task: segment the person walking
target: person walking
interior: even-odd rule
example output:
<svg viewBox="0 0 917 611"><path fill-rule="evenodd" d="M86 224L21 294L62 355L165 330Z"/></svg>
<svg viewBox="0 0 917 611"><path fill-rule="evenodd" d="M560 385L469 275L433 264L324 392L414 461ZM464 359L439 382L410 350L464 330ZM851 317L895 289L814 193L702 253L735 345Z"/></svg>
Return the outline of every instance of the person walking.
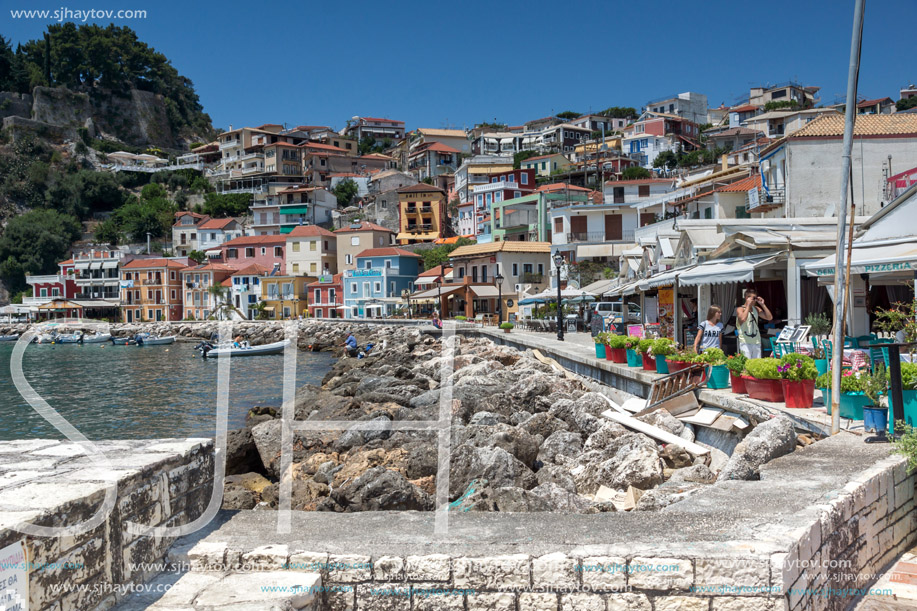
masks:
<svg viewBox="0 0 917 611"><path fill-rule="evenodd" d="M707 319L698 325L698 332L694 342L694 351L698 354L709 348L722 348L722 335L724 324L720 322L722 315L721 308L716 305L711 305L707 314Z"/></svg>
<svg viewBox="0 0 917 611"><path fill-rule="evenodd" d="M774 318L764 301L752 287L744 292L744 304L736 309L737 328L739 336L739 348L741 353L748 358L761 358L762 352L759 324L760 318L769 321Z"/></svg>

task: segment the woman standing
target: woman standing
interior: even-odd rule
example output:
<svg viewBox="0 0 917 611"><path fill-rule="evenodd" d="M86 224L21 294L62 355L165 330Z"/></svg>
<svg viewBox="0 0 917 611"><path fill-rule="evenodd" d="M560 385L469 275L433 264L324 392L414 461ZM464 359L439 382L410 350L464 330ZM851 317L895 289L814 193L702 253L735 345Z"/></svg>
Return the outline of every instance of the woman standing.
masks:
<svg viewBox="0 0 917 611"><path fill-rule="evenodd" d="M713 305L708 308L707 319L698 325L698 332L694 342L694 351L699 354L708 348L721 348L722 344L722 338L723 324L720 320L722 316L722 312L719 306Z"/></svg>

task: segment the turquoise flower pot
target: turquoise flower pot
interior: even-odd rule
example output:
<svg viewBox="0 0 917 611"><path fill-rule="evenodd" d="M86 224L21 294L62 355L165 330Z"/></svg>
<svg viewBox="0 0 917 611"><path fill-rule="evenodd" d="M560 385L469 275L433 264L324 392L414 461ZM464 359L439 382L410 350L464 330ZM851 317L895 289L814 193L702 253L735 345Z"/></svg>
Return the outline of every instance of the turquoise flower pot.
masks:
<svg viewBox="0 0 917 611"><path fill-rule="evenodd" d="M601 343L595 343L595 348L596 358L604 360L606 358L605 349L605 345Z"/></svg>
<svg viewBox="0 0 917 611"><path fill-rule="evenodd" d="M707 383L707 387L713 389L724 389L729 387L729 370L724 365L711 366L709 379Z"/></svg>
<svg viewBox="0 0 917 611"><path fill-rule="evenodd" d="M656 369L657 373L664 374L668 374L670 373L668 365L668 361L664 355L660 355L655 357L656 361Z"/></svg>
<svg viewBox="0 0 917 611"><path fill-rule="evenodd" d="M638 354L635 350L631 349L626 349L627 359L627 365L630 367L637 367L642 368L643 364L641 355Z"/></svg>

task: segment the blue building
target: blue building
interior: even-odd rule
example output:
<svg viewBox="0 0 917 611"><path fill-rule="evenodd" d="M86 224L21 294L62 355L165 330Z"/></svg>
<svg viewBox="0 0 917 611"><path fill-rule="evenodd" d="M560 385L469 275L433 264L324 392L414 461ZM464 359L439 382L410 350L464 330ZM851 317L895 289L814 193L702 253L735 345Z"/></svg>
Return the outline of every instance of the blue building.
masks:
<svg viewBox="0 0 917 611"><path fill-rule="evenodd" d="M402 291L413 293L415 280L421 271L421 257L415 253L395 247L385 247L364 250L355 257L356 269L345 270L343 280L345 315L353 317L375 317L394 313L398 307L407 303L402 297Z"/></svg>

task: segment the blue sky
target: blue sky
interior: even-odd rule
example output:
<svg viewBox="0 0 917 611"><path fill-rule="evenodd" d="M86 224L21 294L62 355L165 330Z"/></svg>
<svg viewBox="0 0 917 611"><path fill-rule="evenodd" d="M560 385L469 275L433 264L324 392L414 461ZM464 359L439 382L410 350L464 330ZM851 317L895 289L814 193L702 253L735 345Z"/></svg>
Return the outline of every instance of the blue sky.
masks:
<svg viewBox="0 0 917 611"><path fill-rule="evenodd" d="M41 35L47 20L12 19L8 9L147 9L147 19L114 21L136 29L140 38L170 58L180 73L190 78L216 127L278 123L331 125L339 129L352 115L379 116L404 120L408 127L464 127L487 119L515 124L565 110L583 112L614 106L642 106L649 100L688 90L707 94L710 105L730 104L754 85L792 80L821 87L822 104L845 92L854 0L777 0L745 5L727 0L630 2L580 0L566 3L514 0L442 2L406 0L390 2L233 1L59 0L5 0L0 15L0 33L18 43ZM917 19L917 3L912 0L871 1L867 7L860 86L862 96L897 98L899 87L917 79L917 68L910 59L912 28Z"/></svg>

